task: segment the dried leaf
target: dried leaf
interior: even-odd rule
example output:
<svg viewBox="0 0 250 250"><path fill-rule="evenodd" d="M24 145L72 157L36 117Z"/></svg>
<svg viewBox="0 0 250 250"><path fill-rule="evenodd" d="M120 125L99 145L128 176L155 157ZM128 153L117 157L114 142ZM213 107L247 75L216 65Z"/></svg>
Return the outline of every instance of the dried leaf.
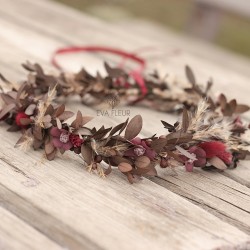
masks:
<svg viewBox="0 0 250 250"><path fill-rule="evenodd" d="M89 147L86 145L82 144L81 149L81 153L86 163L89 165L92 163L93 159L93 150Z"/></svg>
<svg viewBox="0 0 250 250"><path fill-rule="evenodd" d="M127 118L125 122L124 123L124 124L120 130L119 133L119 135L123 132L127 125L129 120L129 118Z"/></svg>
<svg viewBox="0 0 250 250"><path fill-rule="evenodd" d="M189 142L192 138L193 137L192 134L182 132L180 129L179 131L171 133L166 136L167 141L168 139L168 144L172 144Z"/></svg>
<svg viewBox="0 0 250 250"><path fill-rule="evenodd" d="M137 158L135 162L136 167L140 168L144 168L148 167L150 163L150 159L146 156L141 156Z"/></svg>
<svg viewBox="0 0 250 250"><path fill-rule="evenodd" d="M229 104L230 108L232 112L233 113L234 113L237 105L237 103L235 99L234 99L230 101Z"/></svg>
<svg viewBox="0 0 250 250"><path fill-rule="evenodd" d="M1 97L5 104L8 105L12 103L15 103L15 99L9 95L4 93L1 93Z"/></svg>
<svg viewBox="0 0 250 250"><path fill-rule="evenodd" d="M175 125L176 123L173 125L170 124L165 121L161 120L161 121L164 126L164 128L168 129L169 132L175 132L176 130L176 126Z"/></svg>
<svg viewBox="0 0 250 250"><path fill-rule="evenodd" d="M227 99L224 94L220 94L219 98L219 102L222 110L223 109L224 110L226 106L227 102Z"/></svg>
<svg viewBox="0 0 250 250"><path fill-rule="evenodd" d="M113 127L105 129L104 127L101 127L93 136L94 139L98 139L99 140L103 138L112 128Z"/></svg>
<svg viewBox="0 0 250 250"><path fill-rule="evenodd" d="M74 117L74 113L70 111L64 111L59 117L58 115L58 119L61 121L64 121L72 117L73 115Z"/></svg>
<svg viewBox="0 0 250 250"><path fill-rule="evenodd" d="M35 126L33 130L33 134L36 139L41 140L43 139L43 135L42 130L40 126Z"/></svg>
<svg viewBox="0 0 250 250"><path fill-rule="evenodd" d="M109 175L112 171L112 170L110 163L107 169L105 169L104 173L105 175Z"/></svg>
<svg viewBox="0 0 250 250"><path fill-rule="evenodd" d="M34 111L36 107L36 105L35 104L31 104L26 108L25 113L25 114L30 116L33 115Z"/></svg>
<svg viewBox="0 0 250 250"><path fill-rule="evenodd" d="M87 123L93 119L93 117L89 116L83 116L82 119L82 125L81 126L85 125Z"/></svg>
<svg viewBox="0 0 250 250"><path fill-rule="evenodd" d="M249 111L250 107L247 105L239 104L236 106L235 113L239 114Z"/></svg>
<svg viewBox="0 0 250 250"><path fill-rule="evenodd" d="M150 147L157 153L159 153L165 146L168 142L168 139L164 138L160 138L153 140L151 143Z"/></svg>
<svg viewBox="0 0 250 250"><path fill-rule="evenodd" d="M105 62L104 65L106 70L110 77L115 78L120 77L125 75L125 73L122 69L118 68L111 68L108 63Z"/></svg>
<svg viewBox="0 0 250 250"><path fill-rule="evenodd" d="M57 152L57 148L55 148L51 153L47 155L46 153L46 158L50 161L54 160Z"/></svg>
<svg viewBox="0 0 250 250"><path fill-rule="evenodd" d="M12 126L7 129L7 131L11 132L15 132L20 130L20 127L15 124L12 125Z"/></svg>
<svg viewBox="0 0 250 250"><path fill-rule="evenodd" d="M52 142L53 141L47 141L49 142L45 143L45 151L46 155L50 155L54 150L55 148Z"/></svg>
<svg viewBox="0 0 250 250"><path fill-rule="evenodd" d="M133 163L128 159L121 156L115 156L111 158L112 162L112 165L116 166L123 162L125 162L131 164Z"/></svg>
<svg viewBox="0 0 250 250"><path fill-rule="evenodd" d="M8 105L3 108L0 113L0 120L2 118L7 114L13 109L15 108L15 105L16 104L12 103Z"/></svg>
<svg viewBox="0 0 250 250"><path fill-rule="evenodd" d="M196 82L194 74L191 68L187 65L186 64L185 70L187 78L192 85L195 86L196 84Z"/></svg>
<svg viewBox="0 0 250 250"><path fill-rule="evenodd" d="M182 128L183 132L186 132L189 126L189 117L188 112L186 108L183 109L182 124Z"/></svg>
<svg viewBox="0 0 250 250"><path fill-rule="evenodd" d="M118 167L119 170L124 173L131 171L133 169L131 165L130 164L126 162L123 162L119 164Z"/></svg>
<svg viewBox="0 0 250 250"><path fill-rule="evenodd" d="M227 169L227 167L225 163L219 158L215 156L208 160L209 163L218 169L223 170Z"/></svg>
<svg viewBox="0 0 250 250"><path fill-rule="evenodd" d="M157 169L156 171L155 167L151 168L146 174L148 176L157 176Z"/></svg>
<svg viewBox="0 0 250 250"><path fill-rule="evenodd" d="M9 82L0 72L0 78L3 82L7 84L11 84L10 80Z"/></svg>
<svg viewBox="0 0 250 250"><path fill-rule="evenodd" d="M122 129L125 123L120 123L122 124L119 124L113 128L110 132L109 136L111 136L115 134L117 132Z"/></svg>
<svg viewBox="0 0 250 250"><path fill-rule="evenodd" d="M56 117L60 117L58 116L62 115L65 110L65 105L63 104L59 106L56 110L54 116Z"/></svg>
<svg viewBox="0 0 250 250"><path fill-rule="evenodd" d="M140 115L136 115L136 116L132 118L128 124L126 129L125 132L125 138L128 140L130 140L136 137L140 132L142 128L142 117Z"/></svg>
<svg viewBox="0 0 250 250"><path fill-rule="evenodd" d="M71 126L76 129L80 128L82 125L82 114L79 110L77 113L76 119L72 122Z"/></svg>

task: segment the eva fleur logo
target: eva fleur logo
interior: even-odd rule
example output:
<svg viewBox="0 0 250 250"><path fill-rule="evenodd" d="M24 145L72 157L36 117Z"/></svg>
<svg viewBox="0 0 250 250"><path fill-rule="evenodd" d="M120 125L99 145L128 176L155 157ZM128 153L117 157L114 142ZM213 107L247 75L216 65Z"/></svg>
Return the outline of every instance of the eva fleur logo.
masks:
<svg viewBox="0 0 250 250"><path fill-rule="evenodd" d="M126 109L114 109L119 105L120 101L120 98L118 94L116 93L112 93L112 92L106 96L105 99L105 103L108 105L109 109L99 110L97 110L97 116L111 116L109 117L118 116L130 116L130 110Z"/></svg>

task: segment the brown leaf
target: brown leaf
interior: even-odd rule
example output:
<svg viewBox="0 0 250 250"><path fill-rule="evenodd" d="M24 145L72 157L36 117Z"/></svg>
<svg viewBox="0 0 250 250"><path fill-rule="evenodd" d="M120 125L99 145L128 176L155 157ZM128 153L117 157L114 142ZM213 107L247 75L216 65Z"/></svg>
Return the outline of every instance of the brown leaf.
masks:
<svg viewBox="0 0 250 250"><path fill-rule="evenodd" d="M183 109L182 124L182 128L183 132L186 132L189 126L189 117L188 112L186 108Z"/></svg>
<svg viewBox="0 0 250 250"><path fill-rule="evenodd" d="M59 117L58 115L58 119L61 121L64 121L72 117L73 115L74 117L74 113L70 111L64 111Z"/></svg>
<svg viewBox="0 0 250 250"><path fill-rule="evenodd" d="M0 113L0 120L2 118L13 109L15 108L15 104L13 103L12 103L8 105L3 108Z"/></svg>
<svg viewBox="0 0 250 250"><path fill-rule="evenodd" d="M105 169L104 173L105 175L109 175L112 171L112 170L110 163L107 169Z"/></svg>
<svg viewBox="0 0 250 250"><path fill-rule="evenodd" d="M56 117L60 117L58 116L62 115L65 110L65 105L63 104L59 106L56 110L54 116Z"/></svg>
<svg viewBox="0 0 250 250"><path fill-rule="evenodd" d="M4 93L1 93L1 97L5 104L8 105L12 103L15 103L15 99L9 95Z"/></svg>
<svg viewBox="0 0 250 250"><path fill-rule="evenodd" d="M93 119L93 117L89 116L83 116L82 119L82 125L81 126L85 125L87 123Z"/></svg>
<svg viewBox="0 0 250 250"><path fill-rule="evenodd" d="M168 142L168 139L164 138L160 138L153 140L150 145L151 148L157 153L159 153L164 147Z"/></svg>
<svg viewBox="0 0 250 250"><path fill-rule="evenodd" d="M187 78L192 85L195 86L196 84L196 82L194 74L191 68L187 65L186 64L185 70Z"/></svg>
<svg viewBox="0 0 250 250"><path fill-rule="evenodd" d="M40 148L42 146L43 142L44 141L40 140L34 139L33 143L33 147L35 151L36 150Z"/></svg>
<svg viewBox="0 0 250 250"><path fill-rule="evenodd" d="M168 144L172 144L181 143L189 142L192 138L192 134L182 132L180 129L179 131L171 133L166 136L167 141L168 139Z"/></svg>
<svg viewBox="0 0 250 250"><path fill-rule="evenodd" d="M103 138L112 128L108 128L106 129L103 127L101 127L93 136L94 139L98 139L98 140Z"/></svg>
<svg viewBox="0 0 250 250"><path fill-rule="evenodd" d="M115 133L122 129L125 123L120 123L122 124L119 124L112 129L109 135L110 136L114 135Z"/></svg>
<svg viewBox="0 0 250 250"><path fill-rule="evenodd" d="M53 141L48 141L45 145L45 151L46 155L47 155L51 154L54 150L55 148L52 142Z"/></svg>
<svg viewBox="0 0 250 250"><path fill-rule="evenodd" d="M146 156L141 156L137 158L135 162L136 167L140 168L144 168L148 167L150 163L150 159Z"/></svg>
<svg viewBox="0 0 250 250"><path fill-rule="evenodd" d="M127 125L129 120L129 118L127 118L125 122L124 123L124 124L120 130L119 133L119 135L123 132Z"/></svg>
<svg viewBox="0 0 250 250"><path fill-rule="evenodd" d="M20 130L20 127L15 124L12 125L12 126L7 129L7 131L11 132L15 132Z"/></svg>
<svg viewBox="0 0 250 250"><path fill-rule="evenodd" d="M146 174L148 176L157 176L157 171L154 167L150 169Z"/></svg>
<svg viewBox="0 0 250 250"><path fill-rule="evenodd" d="M215 156L208 160L209 163L218 169L223 170L227 169L227 167L225 163L219 158Z"/></svg>
<svg viewBox="0 0 250 250"><path fill-rule="evenodd" d="M124 173L131 171L133 169L131 165L130 164L126 162L123 162L119 164L118 167L119 170Z"/></svg>
<svg viewBox="0 0 250 250"><path fill-rule="evenodd" d="M54 112L54 107L50 104L47 108L46 113L45 111L45 115L50 115L51 117Z"/></svg>
<svg viewBox="0 0 250 250"><path fill-rule="evenodd" d="M0 78L4 83L8 84L12 83L8 80L0 73Z"/></svg>
<svg viewBox="0 0 250 250"><path fill-rule="evenodd" d="M35 126L33 130L33 134L36 139L41 140L43 139L43 135L42 130L40 126Z"/></svg>
<svg viewBox="0 0 250 250"><path fill-rule="evenodd" d="M149 167L144 167L146 168L141 168L133 169L131 173L135 175L140 175L138 176L143 175L144 175L150 171L152 169Z"/></svg>
<svg viewBox="0 0 250 250"><path fill-rule="evenodd" d="M108 65L109 64L105 62L104 65L107 72L110 77L115 78L120 77L125 75L125 73L122 69L118 68L112 68Z"/></svg>
<svg viewBox="0 0 250 250"><path fill-rule="evenodd" d="M83 144L82 143L81 149L81 153L84 159L89 166L92 162L93 160L93 152L91 148Z"/></svg>
<svg viewBox="0 0 250 250"><path fill-rule="evenodd" d="M76 129L80 128L82 125L82 113L79 111L78 110L76 117L76 119L72 122L71 126Z"/></svg>
<svg viewBox="0 0 250 250"><path fill-rule="evenodd" d="M55 148L51 153L47 155L46 153L46 158L50 161L54 160L55 157L57 152L57 148Z"/></svg>
<svg viewBox="0 0 250 250"><path fill-rule="evenodd" d="M234 113L237 105L237 103L235 99L234 99L230 101L229 104L230 108L232 111L232 113Z"/></svg>
<svg viewBox="0 0 250 250"><path fill-rule="evenodd" d="M128 140L130 140L136 137L140 132L142 128L142 119L141 115L136 115L136 116L132 118L128 124L126 129L125 132L125 138Z"/></svg>
<svg viewBox="0 0 250 250"><path fill-rule="evenodd" d="M250 107L247 105L241 104L239 104L236 106L235 113L239 114L249 111Z"/></svg>
<svg viewBox="0 0 250 250"><path fill-rule="evenodd" d="M219 98L219 102L222 109L225 109L227 103L227 99L224 94L220 94Z"/></svg>
<svg viewBox="0 0 250 250"><path fill-rule="evenodd" d="M116 166L123 162L125 162L131 164L133 163L128 159L121 156L114 156L111 158L112 164L112 165Z"/></svg>

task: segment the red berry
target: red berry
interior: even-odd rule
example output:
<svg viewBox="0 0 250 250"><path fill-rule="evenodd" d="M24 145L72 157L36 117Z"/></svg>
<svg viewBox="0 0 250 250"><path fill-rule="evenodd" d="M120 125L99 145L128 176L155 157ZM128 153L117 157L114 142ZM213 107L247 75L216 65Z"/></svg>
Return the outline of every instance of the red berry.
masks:
<svg viewBox="0 0 250 250"><path fill-rule="evenodd" d="M82 145L83 141L84 140L80 138L79 135L74 134L70 134L69 137L70 142L72 143L74 147L80 147Z"/></svg>
<svg viewBox="0 0 250 250"><path fill-rule="evenodd" d="M18 112L15 118L15 121L17 125L21 127L25 127L26 126L22 125L21 120L23 118L28 118L30 117L23 112L19 112L19 114Z"/></svg>

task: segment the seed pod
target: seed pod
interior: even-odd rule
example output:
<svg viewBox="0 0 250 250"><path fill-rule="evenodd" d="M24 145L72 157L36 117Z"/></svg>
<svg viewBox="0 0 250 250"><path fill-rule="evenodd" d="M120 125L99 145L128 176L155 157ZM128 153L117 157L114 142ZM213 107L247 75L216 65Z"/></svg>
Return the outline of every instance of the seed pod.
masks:
<svg viewBox="0 0 250 250"><path fill-rule="evenodd" d="M120 171L124 173L128 172L132 170L132 167L129 163L123 162L119 164L118 167Z"/></svg>
<svg viewBox="0 0 250 250"><path fill-rule="evenodd" d="M102 156L100 155L96 155L95 157L95 161L96 163L100 163L102 160Z"/></svg>
<svg viewBox="0 0 250 250"><path fill-rule="evenodd" d="M160 165L161 168L165 168L168 167L168 162L165 158L161 158Z"/></svg>

